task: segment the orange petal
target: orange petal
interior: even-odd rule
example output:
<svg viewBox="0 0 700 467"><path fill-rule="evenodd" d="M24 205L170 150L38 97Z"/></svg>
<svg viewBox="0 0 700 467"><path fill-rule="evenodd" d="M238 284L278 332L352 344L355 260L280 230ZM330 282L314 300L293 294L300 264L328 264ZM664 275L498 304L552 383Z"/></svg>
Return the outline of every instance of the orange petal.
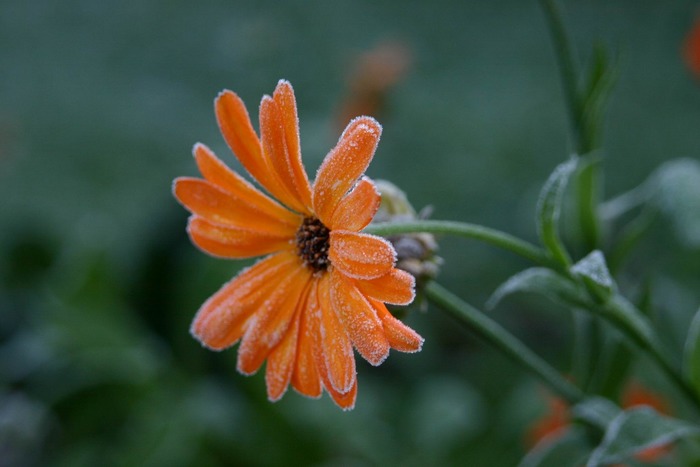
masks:
<svg viewBox="0 0 700 467"><path fill-rule="evenodd" d="M358 183L339 203L333 214L330 226L331 229L339 229L353 231L359 231L365 227L370 223L380 206L381 198L374 184L370 179L363 177Z"/></svg>
<svg viewBox="0 0 700 467"><path fill-rule="evenodd" d="M402 352L407 352L411 353L420 351L424 340L420 335L397 319L393 317L384 304L379 301L370 299L372 305L381 321L387 339L392 348Z"/></svg>
<svg viewBox="0 0 700 467"><path fill-rule="evenodd" d="M322 389L320 376L317 367L314 354L316 342L315 341L315 336L320 336L320 332L313 330L314 325L318 326L320 320L314 320L311 315L317 308L317 281L312 279L314 282L310 285L310 289L305 308L301 311L297 349L297 356L291 382L295 390L308 397L317 398L321 396Z"/></svg>
<svg viewBox="0 0 700 467"><path fill-rule="evenodd" d="M374 279L390 272L396 262L396 254L391 244L385 239L372 235L340 230L335 230L330 233L329 259L332 265L347 276L359 279Z"/></svg>
<svg viewBox="0 0 700 467"><path fill-rule="evenodd" d="M278 106L284 128L284 132L288 159L287 163L296 187L296 191L303 206L307 207L311 207L311 189L308 177L302 163L301 155L297 109L295 97L293 89L290 83L285 80L280 80L274 92L273 97Z"/></svg>
<svg viewBox="0 0 700 467"><path fill-rule="evenodd" d="M298 212L309 214L309 209L301 200L297 192L296 175L292 169L289 155L286 145L285 129L279 107L273 98L269 96L264 96L261 102L259 112L261 135L264 156L269 162L270 168L274 171L277 184L274 188L276 196L286 205Z"/></svg>
<svg viewBox="0 0 700 467"><path fill-rule="evenodd" d="M356 280L356 287L364 294L382 302L400 305L406 305L412 302L415 296L414 288L415 286L415 280L413 276L407 272L394 267L389 273L374 279L368 280Z"/></svg>
<svg viewBox="0 0 700 467"><path fill-rule="evenodd" d="M287 236L279 236L242 229L214 224L193 214L189 219L187 230L192 242L206 253L223 258L246 258L264 255L270 253L294 248L293 241Z"/></svg>
<svg viewBox="0 0 700 467"><path fill-rule="evenodd" d="M351 341L340 319L331 303L329 286L330 286L328 275L324 275L318 282L317 299L317 306L314 318L320 320L320 345L324 360L324 364L327 370L328 378L332 388L341 393L345 393L349 391L354 383L356 376L355 360Z"/></svg>
<svg viewBox="0 0 700 467"><path fill-rule="evenodd" d="M253 127L245 105L237 94L228 90L224 90L217 97L215 101L215 110L218 124L224 138L235 155L251 176L272 193L268 188L275 185L275 181L266 161L263 156L261 143Z"/></svg>
<svg viewBox="0 0 700 467"><path fill-rule="evenodd" d="M297 255L281 253L263 259L251 267L242 271L234 278L226 284L202 305L194 318L190 331L203 345L213 350L221 350L234 344L242 335L244 325L260 303L270 291L275 289L279 280L285 277L285 272L293 265L298 264Z"/></svg>
<svg viewBox="0 0 700 467"><path fill-rule="evenodd" d="M334 310L338 313L345 328L353 344L360 354L370 363L375 366L379 365L387 358L390 348L381 323L375 311L367 300L353 284L336 271L332 271L330 275L330 299Z"/></svg>
<svg viewBox="0 0 700 467"><path fill-rule="evenodd" d="M355 183L358 178L365 172L375 152L381 133L381 125L370 117L358 117L351 122L341 136L335 148L328 154L319 168L313 190L313 205L315 212L320 220L328 226L331 222L332 216L341 199Z"/></svg>
<svg viewBox="0 0 700 467"><path fill-rule="evenodd" d="M308 284L298 302L291 325L281 342L271 351L267 361L265 375L268 397L273 402L279 400L286 391L292 377L295 365L295 359L297 352L297 345L301 316L306 308L309 289Z"/></svg>
<svg viewBox="0 0 700 467"><path fill-rule="evenodd" d="M252 374L257 371L274 347L278 345L286 334L303 293L311 277L311 271L297 263L296 267L290 266L286 272L286 276L268 296L248 322L238 350L237 369L244 374Z"/></svg>
<svg viewBox="0 0 700 467"><path fill-rule="evenodd" d="M226 192L205 180L180 176L174 183L174 193L178 200L191 212L211 222L253 231L269 233L275 235L286 235L290 237L294 236L298 227L285 223L277 218L266 215L232 194Z"/></svg>
<svg viewBox="0 0 700 467"><path fill-rule="evenodd" d="M193 151L199 170L208 181L233 195L247 204L254 207L268 217L276 218L283 222L296 227L300 225L301 221L300 216L288 210L261 192L243 178L228 167L205 145L199 143L194 146Z"/></svg>
<svg viewBox="0 0 700 467"><path fill-rule="evenodd" d="M356 401L357 391L357 381L356 378L350 390L345 393L341 393L337 391L330 385L328 381L324 379L324 385L335 404L339 406L343 411L348 411L353 409Z"/></svg>

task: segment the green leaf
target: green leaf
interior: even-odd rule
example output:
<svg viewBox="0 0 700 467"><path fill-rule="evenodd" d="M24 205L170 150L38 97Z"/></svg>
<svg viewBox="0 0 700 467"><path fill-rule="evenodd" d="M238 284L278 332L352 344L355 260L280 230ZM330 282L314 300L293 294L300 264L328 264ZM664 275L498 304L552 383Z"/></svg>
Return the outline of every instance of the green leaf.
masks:
<svg viewBox="0 0 700 467"><path fill-rule="evenodd" d="M537 207L537 217L539 234L543 243L553 257L563 265L568 266L571 261L560 239L558 225L563 197L564 190L570 178L577 166L577 159L573 158L556 167L544 185L540 194Z"/></svg>
<svg viewBox="0 0 700 467"><path fill-rule="evenodd" d="M583 290L571 281L563 277L550 269L542 268L529 268L513 276L499 286L486 303L486 308L493 308L505 297L517 292L532 292L540 294L547 297L556 302L569 306L587 306L587 297Z"/></svg>
<svg viewBox="0 0 700 467"><path fill-rule="evenodd" d="M580 420L606 431L607 426L620 414L622 410L609 400L601 397L591 397L572 407L572 413L576 419Z"/></svg>
<svg viewBox="0 0 700 467"><path fill-rule="evenodd" d="M557 433L553 439L548 436L535 446L522 460L517 467L578 467L585 464L586 459L591 455L591 448L588 442L585 431L582 427L571 426L563 433Z"/></svg>
<svg viewBox="0 0 700 467"><path fill-rule="evenodd" d="M602 115L608 98L616 80L616 70L613 63L612 66L607 52L603 46L598 44L594 47L593 54L593 62L591 65L587 83L585 88L581 96L581 119L582 131L586 134L584 139L587 143L585 150L590 151L595 149L599 146L600 134L600 130L602 126Z"/></svg>
<svg viewBox="0 0 700 467"><path fill-rule="evenodd" d="M593 467L622 461L645 449L667 444L682 438L691 437L700 438L700 429L696 426L683 421L663 416L647 406L630 409L620 413L607 425L603 439L589 459L587 466Z"/></svg>
<svg viewBox="0 0 700 467"><path fill-rule="evenodd" d="M691 323L686 340L685 345L684 366L687 378L695 390L698 395L700 395L700 308L696 313Z"/></svg>
<svg viewBox="0 0 700 467"><path fill-rule="evenodd" d="M582 278L590 292L603 303L610 297L614 290L615 284L606 264L605 258L602 252L598 250L594 250L588 255L572 266L570 270L574 275Z"/></svg>

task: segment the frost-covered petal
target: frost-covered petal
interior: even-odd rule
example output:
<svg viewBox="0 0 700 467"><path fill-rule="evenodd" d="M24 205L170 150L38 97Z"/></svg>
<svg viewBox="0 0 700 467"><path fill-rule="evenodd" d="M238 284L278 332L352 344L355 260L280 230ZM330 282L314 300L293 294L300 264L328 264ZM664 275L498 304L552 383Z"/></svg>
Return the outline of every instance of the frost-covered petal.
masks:
<svg viewBox="0 0 700 467"><path fill-rule="evenodd" d="M359 279L374 279L390 272L396 262L396 254L391 244L385 239L372 235L340 230L335 230L330 232L330 246L328 256L333 266L347 276Z"/></svg>
<svg viewBox="0 0 700 467"><path fill-rule="evenodd" d="M331 283L330 292L330 298L332 306L339 316L353 344L360 354L370 363L376 366L380 364L387 358L390 348L389 342L384 334L384 330L375 310L357 288L348 279L334 271L329 274Z"/></svg>
<svg viewBox="0 0 700 467"><path fill-rule="evenodd" d="M299 264L297 268L290 268L286 276L280 281L275 289L271 292L248 322L238 350L237 370L244 374L253 374L258 370L273 348L280 343L289 327L301 297L311 278L311 272Z"/></svg>
<svg viewBox="0 0 700 467"><path fill-rule="evenodd" d="M197 216L191 216L187 228L188 233L193 243L205 252L212 255L225 258L246 258L260 256L277 251L294 249L294 243L288 236L275 235L215 224Z"/></svg>
<svg viewBox="0 0 700 467"><path fill-rule="evenodd" d="M315 348L321 346L316 341L320 335L318 328L320 321L312 316L318 308L317 301L317 291L318 279L314 278L311 283L306 305L302 311L300 318L297 348L297 355L291 382L296 391L308 397L317 398L321 396L322 390L322 383L316 363L315 358Z"/></svg>
<svg viewBox="0 0 700 467"><path fill-rule="evenodd" d="M269 217L276 218L283 222L292 226L298 226L301 221L299 215L290 211L260 191L242 177L228 167L205 145L199 143L194 146L193 153L199 169L205 179L241 200L246 204L252 206L261 213Z"/></svg>
<svg viewBox="0 0 700 467"><path fill-rule="evenodd" d="M355 405L357 393L357 379L355 379L351 388L347 392L343 393L336 391L328 381L324 379L324 385L335 404L343 410L348 411L353 409Z"/></svg>
<svg viewBox="0 0 700 467"><path fill-rule="evenodd" d="M246 170L265 188L271 193L269 187L274 185L274 180L269 171L267 162L263 157L261 143L253 127L245 105L237 94L229 90L224 90L217 97L215 101L215 109L217 121L224 138L233 152Z"/></svg>
<svg viewBox="0 0 700 467"><path fill-rule="evenodd" d="M373 298L382 302L400 305L406 305L412 302L415 296L415 278L407 272L394 267L390 272L374 279L368 280L356 280L356 287L365 295Z"/></svg>
<svg viewBox="0 0 700 467"><path fill-rule="evenodd" d="M333 389L340 393L347 393L354 383L356 376L355 362L352 344L344 326L331 302L329 276L325 275L318 282L317 300L318 300L315 318L319 320L320 334L320 347L329 381Z"/></svg>
<svg viewBox="0 0 700 467"><path fill-rule="evenodd" d="M297 346L301 316L304 311L309 290L308 285L302 294L297 305L290 327L281 342L271 351L267 361L265 376L267 391L269 400L276 401L280 399L286 391L291 379L294 370L297 351Z"/></svg>
<svg viewBox="0 0 700 467"><path fill-rule="evenodd" d="M410 353L417 352L421 350L424 339L412 329L391 315L385 305L379 301L370 299L370 302L382 323L383 328L387 339L391 347L396 350Z"/></svg>
<svg viewBox="0 0 700 467"><path fill-rule="evenodd" d="M274 290L277 286L278 282L297 267L298 260L295 254L281 253L266 258L241 272L218 291L201 306L194 319L189 332L205 346L213 350L221 350L234 344L242 335L244 325L270 291Z"/></svg>
<svg viewBox="0 0 700 467"><path fill-rule="evenodd" d="M313 204L314 210L320 220L328 226L331 222L333 214L339 202L365 171L374 155L381 133L381 125L371 117L359 117L351 121L341 136L336 146L326 157L318 170L313 189Z"/></svg>
<svg viewBox="0 0 700 467"><path fill-rule="evenodd" d="M259 111L261 138L264 156L270 165L270 169L274 172L278 184L276 188L276 196L286 205L298 212L308 214L310 213L308 206L301 198L299 193L302 189L303 180L296 180L300 175L294 168L287 147L285 128L280 109L276 101L271 96L264 96L261 102Z"/></svg>
<svg viewBox="0 0 700 467"><path fill-rule="evenodd" d="M283 234L293 238L298 227L291 225L283 220L265 214L243 200L205 180L187 177L181 177L175 180L173 191L178 200L191 212L211 222L253 231L269 233L276 235Z"/></svg>
<svg viewBox="0 0 700 467"><path fill-rule="evenodd" d="M285 80L280 80L273 94L273 98L278 106L284 128L284 133L288 158L287 163L292 176L296 192L303 206L311 208L311 187L305 170L302 163L300 143L299 125L297 113L296 101L293 89L290 83Z"/></svg>
<svg viewBox="0 0 700 467"><path fill-rule="evenodd" d="M371 222L380 205L381 197L374 184L370 179L363 177L351 191L343 197L334 212L329 227L332 229L339 229L353 231L360 231Z"/></svg>

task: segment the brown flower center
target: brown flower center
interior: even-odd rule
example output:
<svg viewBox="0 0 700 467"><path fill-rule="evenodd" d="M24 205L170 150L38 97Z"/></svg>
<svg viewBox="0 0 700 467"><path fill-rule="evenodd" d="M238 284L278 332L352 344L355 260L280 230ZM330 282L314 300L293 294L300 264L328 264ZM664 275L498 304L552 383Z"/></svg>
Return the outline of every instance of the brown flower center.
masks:
<svg viewBox="0 0 700 467"><path fill-rule="evenodd" d="M315 272L321 272L326 270L329 264L328 255L330 244L330 230L318 219L314 217L306 217L296 233L297 249L299 255L307 266Z"/></svg>

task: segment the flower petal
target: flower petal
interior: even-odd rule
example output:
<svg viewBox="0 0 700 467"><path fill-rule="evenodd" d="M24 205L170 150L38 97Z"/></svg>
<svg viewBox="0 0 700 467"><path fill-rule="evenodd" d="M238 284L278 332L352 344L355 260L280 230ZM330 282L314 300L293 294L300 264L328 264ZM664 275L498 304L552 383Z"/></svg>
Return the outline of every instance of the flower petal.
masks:
<svg viewBox="0 0 700 467"><path fill-rule="evenodd" d="M317 308L315 319L319 319L320 337L319 345L324 361L324 365L327 370L328 379L333 389L340 393L345 393L350 390L356 378L355 360L351 341L340 319L331 303L329 275L325 274L318 282L317 299Z"/></svg>
<svg viewBox="0 0 700 467"><path fill-rule="evenodd" d="M298 302L291 325L281 342L271 351L267 361L265 377L268 396L269 400L276 401L280 399L286 391L293 374L297 352L297 346L301 317L307 307L307 299L310 287L307 285Z"/></svg>
<svg viewBox="0 0 700 467"><path fill-rule="evenodd" d="M225 258L246 258L264 255L270 253L294 248L293 242L289 237L269 234L232 227L228 227L212 223L193 214L189 219L187 230L192 242L203 251L214 256Z"/></svg>
<svg viewBox="0 0 700 467"><path fill-rule="evenodd" d="M251 267L242 271L212 296L201 306L194 319L190 330L191 334L205 346L213 350L221 350L234 344L242 335L244 325L270 291L274 290L277 286L279 281L298 265L298 257L293 254L281 253L262 259Z"/></svg>
<svg viewBox="0 0 700 467"><path fill-rule="evenodd" d="M299 130L296 101L293 89L290 83L285 80L280 80L273 94L273 98L277 105L279 110L284 128L284 134L286 142L287 156L287 164L292 175L294 182L296 192L302 205L306 207L311 207L311 189L308 177L302 163L301 154Z"/></svg>
<svg viewBox="0 0 700 467"><path fill-rule="evenodd" d="M329 228L334 229L339 229L353 231L360 231L371 222L380 205L381 197L374 184L370 179L363 177L351 191L342 198L333 214Z"/></svg>
<svg viewBox="0 0 700 467"><path fill-rule="evenodd" d="M326 157L318 170L313 189L313 204L314 210L318 217L323 223L328 225L337 206L341 199L355 183L367 168L375 152L381 133L381 125L371 117L359 117L351 121L341 136L336 146Z"/></svg>
<svg viewBox="0 0 700 467"><path fill-rule="evenodd" d="M321 320L314 320L312 314L316 312L317 308L317 280L313 279L305 307L302 311L300 318L296 360L291 383L295 390L308 397L317 398L321 396L322 390L322 385L315 359L315 346L320 345L316 343L316 338L321 334L313 329L314 324L317 328Z"/></svg>
<svg viewBox="0 0 700 467"><path fill-rule="evenodd" d="M215 101L215 110L218 124L224 138L233 152L244 167L257 182L274 195L270 188L275 186L275 181L267 161L263 156L262 145L253 127L245 105L237 94L228 90L224 90L217 97Z"/></svg>
<svg viewBox="0 0 700 467"><path fill-rule="evenodd" d="M221 189L205 180L187 177L181 177L175 180L173 191L178 200L191 212L211 222L252 231L269 233L275 235L286 235L293 237L298 227L289 224L275 217L268 216L243 200Z"/></svg>
<svg viewBox="0 0 700 467"><path fill-rule="evenodd" d="M277 183L275 187L275 195L286 205L298 212L308 214L310 213L309 209L301 200L297 190L298 189L286 144L285 130L280 111L276 102L269 96L264 96L261 102L259 114L262 144L264 157L269 161L270 167L274 172Z"/></svg>
<svg viewBox="0 0 700 467"><path fill-rule="evenodd" d="M387 339L392 348L399 351L411 353L420 351L424 340L420 335L397 319L393 317L384 304L376 300L370 299L370 302L382 323L383 328Z"/></svg>
<svg viewBox="0 0 700 467"><path fill-rule="evenodd" d="M375 279L367 280L356 280L356 286L363 294L382 302L400 305L407 305L411 303L415 296L415 278L408 272L395 268L388 273Z"/></svg>
<svg viewBox="0 0 700 467"><path fill-rule="evenodd" d="M208 181L236 197L269 217L277 218L283 222L296 227L301 223L300 216L288 210L257 189L242 177L228 167L205 145L199 143L194 146L193 153L199 169L202 174Z"/></svg>
<svg viewBox="0 0 700 467"><path fill-rule="evenodd" d="M273 348L280 343L287 332L302 295L311 278L311 271L297 263L297 267L289 269L287 275L268 296L247 324L238 351L237 370L244 374L253 374L258 370Z"/></svg>
<svg viewBox="0 0 700 467"><path fill-rule="evenodd" d="M328 381L324 379L324 385L335 404L343 410L348 411L353 409L355 405L357 393L357 381L356 378L351 388L345 393L341 393L337 391L330 385Z"/></svg>
<svg viewBox="0 0 700 467"><path fill-rule="evenodd" d="M367 300L355 286L339 272L334 271L330 273L330 298L333 308L338 314L353 344L360 354L370 363L375 366L379 365L387 358L390 348L381 323L375 311Z"/></svg>
<svg viewBox="0 0 700 467"><path fill-rule="evenodd" d="M331 264L347 276L359 279L374 279L390 272L396 262L396 254L391 244L385 239L372 235L340 230L335 230L330 232L330 240L329 257Z"/></svg>

